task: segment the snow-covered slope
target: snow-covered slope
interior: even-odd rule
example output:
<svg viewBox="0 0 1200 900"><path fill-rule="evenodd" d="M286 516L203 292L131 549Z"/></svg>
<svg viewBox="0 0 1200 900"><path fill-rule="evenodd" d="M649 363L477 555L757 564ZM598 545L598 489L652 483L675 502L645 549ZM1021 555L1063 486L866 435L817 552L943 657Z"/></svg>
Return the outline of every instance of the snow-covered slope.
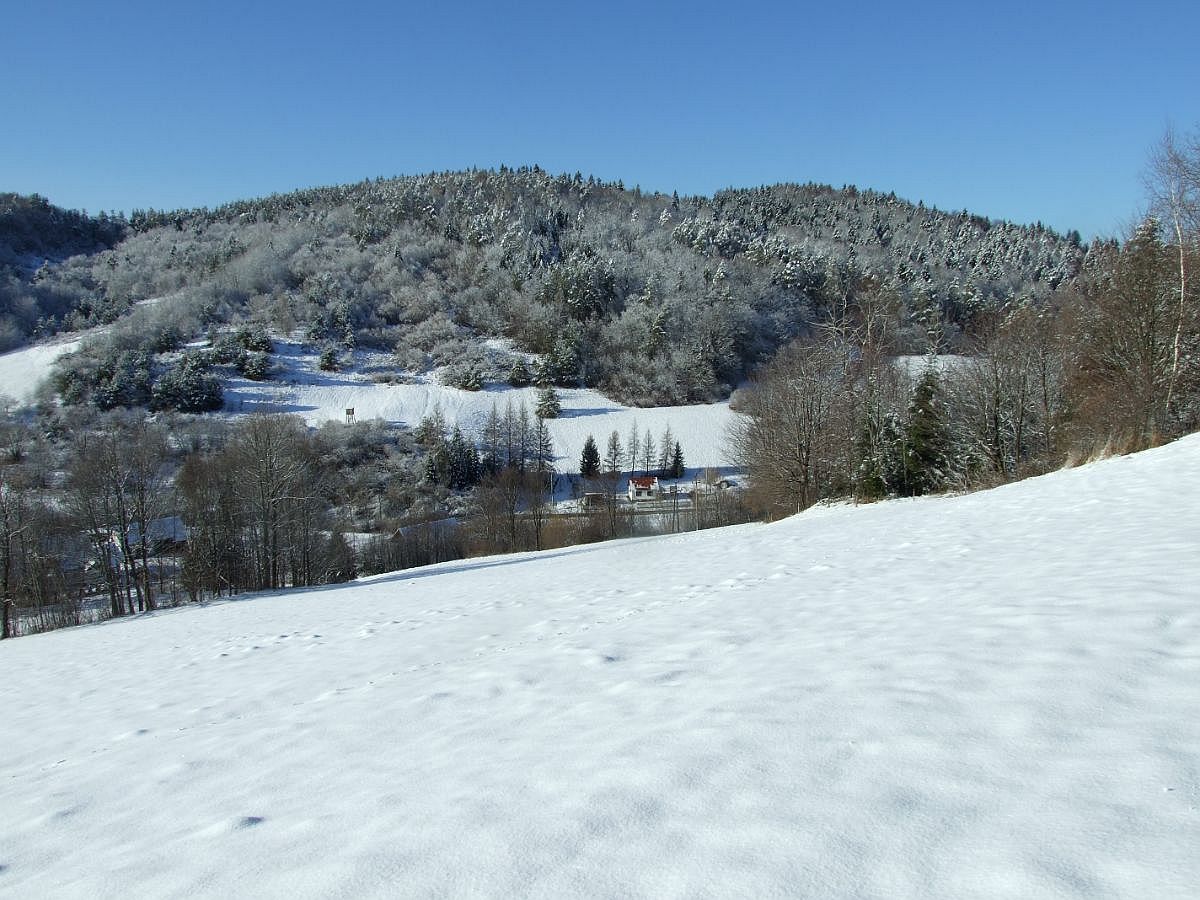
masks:
<svg viewBox="0 0 1200 900"><path fill-rule="evenodd" d="M532 413L536 404L537 388L514 389L501 385L475 392L444 386L431 376L414 377L411 383L376 383L362 370L370 367L371 355L360 352L356 371L332 373L318 371L317 354L296 343L277 339L274 360L279 372L272 381L258 382L235 378L226 388L226 409L233 413L275 411L297 414L313 426L328 421L344 421L347 409L354 409L358 421L377 418L414 427L439 407L450 425L459 424L468 435L477 435L493 405L503 414L506 404L526 404ZM735 415L726 403L656 408L628 408L588 389L559 389L563 415L548 422L558 459L556 467L560 472L576 472L587 435L593 435L602 454L609 434L617 429L623 444L635 424L642 437L648 429L657 444L667 426L681 446L688 468L731 467L726 438L728 425ZM380 354L380 369L389 368Z"/></svg>
<svg viewBox="0 0 1200 900"><path fill-rule="evenodd" d="M354 409L358 421L377 418L414 427L426 416L440 408L451 426L458 423L469 435L477 434L494 403L502 414L507 403L526 404L532 412L537 396L536 388L512 389L497 385L474 393L444 386L434 376L414 377L411 383L378 383L361 371L327 373L317 370L317 355L296 342L277 338L274 361L279 373L271 381L257 382L238 377L226 383L226 411L235 414L270 411L297 414L311 425L345 420L346 409ZM577 472L582 449L588 435L594 436L602 453L607 437L615 428L624 443L635 424L641 436L649 430L657 444L667 426L681 445L687 466L692 469L711 467L727 469L733 465L725 439L729 422L735 415L726 403L643 409L625 407L590 389L560 389L563 417L549 422L560 472ZM38 387L48 378L55 360L79 347L77 339L39 344L0 355L0 395L23 404L33 399ZM370 361L372 355L362 353L359 362Z"/></svg>
<svg viewBox="0 0 1200 900"><path fill-rule="evenodd" d="M49 376L54 362L61 356L78 348L81 340L60 340L26 347L0 355L0 397L7 397L21 404L29 402Z"/></svg>
<svg viewBox="0 0 1200 900"><path fill-rule="evenodd" d="M1200 435L1156 450L968 496L821 509L775 524L449 564L376 578L347 587L272 595L0 644L0 894L34 897L428 897L1196 897L1200 864Z"/></svg>

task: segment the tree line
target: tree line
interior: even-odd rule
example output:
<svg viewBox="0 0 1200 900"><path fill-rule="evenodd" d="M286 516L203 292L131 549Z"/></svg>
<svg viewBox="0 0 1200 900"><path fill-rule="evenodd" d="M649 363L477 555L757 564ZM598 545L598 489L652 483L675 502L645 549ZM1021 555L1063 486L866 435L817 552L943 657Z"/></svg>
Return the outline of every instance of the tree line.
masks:
<svg viewBox="0 0 1200 900"><path fill-rule="evenodd" d="M1167 136L1154 154L1151 170L1152 210L1124 243L1103 242L1092 249L1086 270L1070 286L1047 299L1018 298L978 317L965 355L941 356L943 329L935 314L925 320L928 356L910 371L897 364L897 330L904 314L900 301L882 283L866 284L815 333L787 347L734 398L742 415L730 439L738 457L751 474L757 508L770 515L787 514L827 498L850 497L865 500L987 485L1048 470L1064 463L1151 446L1200 428L1200 299L1193 274L1200 259L1200 140Z"/></svg>

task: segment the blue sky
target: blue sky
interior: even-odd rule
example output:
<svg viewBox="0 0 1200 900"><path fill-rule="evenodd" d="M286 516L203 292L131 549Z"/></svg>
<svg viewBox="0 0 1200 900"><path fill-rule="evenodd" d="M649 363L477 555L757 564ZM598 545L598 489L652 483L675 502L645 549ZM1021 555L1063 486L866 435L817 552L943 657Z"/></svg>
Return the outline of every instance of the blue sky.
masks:
<svg viewBox="0 0 1200 900"><path fill-rule="evenodd" d="M1094 2L920 3L448 3L168 2L0 2L6 37L0 59L0 190L41 193L60 205L96 210L207 205L301 187L436 170L537 163L551 171L584 172L653 190L705 193L724 187L804 180L875 188L941 207L1101 235L1121 233L1142 205L1141 175L1148 150L1169 123L1185 131L1200 126L1200 3L1148 0L1142 4Z"/></svg>

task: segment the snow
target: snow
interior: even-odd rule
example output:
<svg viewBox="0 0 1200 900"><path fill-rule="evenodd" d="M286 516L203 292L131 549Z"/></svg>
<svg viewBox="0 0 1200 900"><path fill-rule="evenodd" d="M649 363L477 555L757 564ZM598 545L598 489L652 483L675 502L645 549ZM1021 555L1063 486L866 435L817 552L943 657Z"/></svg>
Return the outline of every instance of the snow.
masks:
<svg viewBox="0 0 1200 900"><path fill-rule="evenodd" d="M0 895L47 897L405 896L638 897L1195 897L1200 862L1200 435L1162 448L965 496L822 508L778 523L437 565L329 589L290 591L0 643Z"/></svg>
<svg viewBox="0 0 1200 900"><path fill-rule="evenodd" d="M41 384L49 377L53 363L61 356L77 349L81 342L77 339L33 345L0 355L0 396L7 396L22 405L32 400Z"/></svg>
<svg viewBox="0 0 1200 900"><path fill-rule="evenodd" d="M508 402L527 405L531 413L536 405L537 387L515 389L500 385L476 393L442 385L433 376L410 376L411 383L377 383L368 375L373 363L383 370L395 372L385 355L358 354L355 370L346 372L319 372L316 354L297 343L277 340L274 361L280 371L273 380L262 382L234 379L226 387L226 410L236 413L271 411L298 414L310 425L345 420L346 409L354 408L357 422L376 418L413 427L439 407L451 427L457 423L469 434L478 434L494 403L502 415ZM602 454L610 432L618 430L623 446L634 423L643 439L648 428L657 444L667 425L681 445L688 468L730 468L733 464L727 451L726 432L734 416L727 402L662 408L630 408L608 399L592 389L559 389L562 416L547 422L558 458L558 472L577 472L586 437L593 435Z"/></svg>
<svg viewBox="0 0 1200 900"><path fill-rule="evenodd" d="M502 385L475 393L439 384L435 376L406 376L411 383L376 383L365 368L400 376L385 354L358 353L354 371L325 373L317 368L318 354L298 342L277 337L272 361L278 371L276 377L263 383L235 377L225 384L226 411L235 414L270 411L298 414L310 425L345 420L346 409L353 408L358 422L376 418L413 427L439 407L452 428L456 423L472 436L479 431L494 403L502 415L507 403L526 404L532 413L536 404L537 388L512 389ZM688 469L715 468L727 473L734 466L727 451L726 432L735 415L726 402L661 408L630 408L610 400L594 390L559 389L563 415L548 422L560 473L577 472L586 437L593 435L602 453L609 434L616 428L624 445L631 427L636 424L643 439L648 428L657 444L668 425L683 451ZM22 405L32 400L59 357L80 347L80 339L29 346L0 356L0 397L8 396ZM156 303L160 297L141 302Z"/></svg>

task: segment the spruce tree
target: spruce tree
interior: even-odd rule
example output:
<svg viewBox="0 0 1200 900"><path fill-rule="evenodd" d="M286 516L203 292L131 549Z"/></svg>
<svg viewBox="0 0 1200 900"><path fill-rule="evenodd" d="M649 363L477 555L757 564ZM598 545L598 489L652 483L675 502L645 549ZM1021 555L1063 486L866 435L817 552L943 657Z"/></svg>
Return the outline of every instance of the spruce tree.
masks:
<svg viewBox="0 0 1200 900"><path fill-rule="evenodd" d="M556 391L552 386L547 386L538 391L535 412L537 418L542 420L558 418L561 413L561 404Z"/></svg>
<svg viewBox="0 0 1200 900"><path fill-rule="evenodd" d="M866 417L855 447L857 466L854 474L855 494L857 499L866 501L877 500L897 494L905 489L904 460L904 431L895 413L888 412L878 416L874 415Z"/></svg>
<svg viewBox="0 0 1200 900"><path fill-rule="evenodd" d="M508 381L512 387L524 387L529 385L532 381L532 377L523 358L518 357L514 362L510 370Z"/></svg>
<svg viewBox="0 0 1200 900"><path fill-rule="evenodd" d="M949 474L949 430L946 424L939 377L931 366L920 376L910 404L904 437L903 452L904 492L911 497L937 491L943 487Z"/></svg>
<svg viewBox="0 0 1200 900"><path fill-rule="evenodd" d="M581 455L580 470L581 477L585 479L595 479L600 473L600 457L596 443L592 435L588 435Z"/></svg>
<svg viewBox="0 0 1200 900"><path fill-rule="evenodd" d="M686 471L682 449L679 442L675 442L671 460L670 469L668 474L671 479L678 479L683 477Z"/></svg>

